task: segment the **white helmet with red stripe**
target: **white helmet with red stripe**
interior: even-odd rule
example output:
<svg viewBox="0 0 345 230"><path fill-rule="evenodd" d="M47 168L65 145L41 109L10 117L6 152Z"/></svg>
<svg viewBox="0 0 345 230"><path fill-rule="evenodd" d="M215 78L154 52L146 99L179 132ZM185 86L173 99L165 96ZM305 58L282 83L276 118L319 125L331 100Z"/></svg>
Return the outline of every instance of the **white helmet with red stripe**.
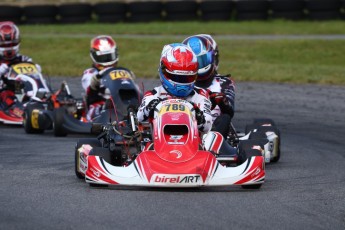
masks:
<svg viewBox="0 0 345 230"><path fill-rule="evenodd" d="M13 22L9 21L3 21L5 22L0 22L0 57L2 57L6 60L11 60L16 57L19 52L20 38L20 33L18 28Z"/></svg>
<svg viewBox="0 0 345 230"><path fill-rule="evenodd" d="M105 67L111 66L117 63L119 58L118 55L116 42L110 37L112 36L105 35L101 35L96 37L91 40L90 55L95 65L97 65Z"/></svg>

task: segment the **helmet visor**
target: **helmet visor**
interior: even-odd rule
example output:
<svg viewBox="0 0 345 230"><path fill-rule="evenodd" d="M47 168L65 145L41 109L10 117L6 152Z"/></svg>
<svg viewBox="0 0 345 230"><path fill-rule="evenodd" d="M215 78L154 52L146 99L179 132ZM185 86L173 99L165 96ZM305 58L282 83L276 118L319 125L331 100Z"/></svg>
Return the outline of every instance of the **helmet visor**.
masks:
<svg viewBox="0 0 345 230"><path fill-rule="evenodd" d="M200 69L207 67L211 64L212 64L213 60L212 61L213 56L212 58L212 53L210 52L208 52L202 55L197 56L198 66L199 70Z"/></svg>
<svg viewBox="0 0 345 230"><path fill-rule="evenodd" d="M12 41L0 41L0 47L6 48L11 47L17 46L19 44L19 40L16 40Z"/></svg>
<svg viewBox="0 0 345 230"><path fill-rule="evenodd" d="M164 71L164 75L167 79L177 83L187 84L195 82L197 76L196 74L192 75L179 75L170 73L166 71Z"/></svg>
<svg viewBox="0 0 345 230"><path fill-rule="evenodd" d="M111 52L113 53L110 53L98 55L94 53L92 53L92 55L95 61L99 63L104 63L111 62L117 59L116 55L117 56L115 52Z"/></svg>

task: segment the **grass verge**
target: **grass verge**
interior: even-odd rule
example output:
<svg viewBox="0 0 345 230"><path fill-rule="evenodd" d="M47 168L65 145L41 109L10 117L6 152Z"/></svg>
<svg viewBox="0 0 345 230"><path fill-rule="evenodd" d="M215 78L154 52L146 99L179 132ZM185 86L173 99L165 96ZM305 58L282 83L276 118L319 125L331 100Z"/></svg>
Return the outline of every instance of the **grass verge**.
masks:
<svg viewBox="0 0 345 230"><path fill-rule="evenodd" d="M226 34L345 34L345 26L339 28L340 24L345 25L342 21L318 23L306 22L291 22L276 21L272 22L216 23L204 23L206 27L197 22L185 23L113 24L115 25L104 24L27 26L21 26L22 36L21 52L34 58L36 62L42 65L44 73L51 76L81 76L83 70L91 65L89 54L89 43L92 36L99 34L113 34L119 46L120 60L120 65L132 69L138 77L156 77L160 53L163 45L172 42L181 42L175 38L145 37L116 37L116 34L151 34L174 35L190 35L199 33ZM217 39L220 50L220 73L231 73L236 81L255 81L301 83L335 84L345 85L345 40L254 40L233 40L225 39ZM286 29L280 28L284 25Z"/></svg>

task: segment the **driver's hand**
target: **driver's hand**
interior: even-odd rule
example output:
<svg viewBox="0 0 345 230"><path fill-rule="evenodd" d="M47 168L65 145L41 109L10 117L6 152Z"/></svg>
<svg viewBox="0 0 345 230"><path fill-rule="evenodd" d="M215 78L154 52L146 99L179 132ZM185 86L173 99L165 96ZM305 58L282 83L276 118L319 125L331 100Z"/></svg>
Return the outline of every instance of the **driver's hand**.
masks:
<svg viewBox="0 0 345 230"><path fill-rule="evenodd" d="M2 63L0 66L0 76L1 76L7 73L9 68L7 64L6 63Z"/></svg>
<svg viewBox="0 0 345 230"><path fill-rule="evenodd" d="M150 101L146 107L147 108L145 108L149 115L149 117L153 117L154 113L154 110L156 107L160 102L160 100L158 99L154 99Z"/></svg>
<svg viewBox="0 0 345 230"><path fill-rule="evenodd" d="M206 122L205 117L203 111L199 110L201 109L195 104L196 103L190 102L192 104L195 111L195 115L197 122L198 125L206 124L204 123Z"/></svg>
<svg viewBox="0 0 345 230"><path fill-rule="evenodd" d="M97 91L100 87L100 78L102 77L99 77L99 74L94 74L96 75L92 76L90 83L90 88L93 90Z"/></svg>
<svg viewBox="0 0 345 230"><path fill-rule="evenodd" d="M212 105L218 105L222 103L226 100L226 95L224 93L216 92L215 93L211 93L210 96L210 98Z"/></svg>

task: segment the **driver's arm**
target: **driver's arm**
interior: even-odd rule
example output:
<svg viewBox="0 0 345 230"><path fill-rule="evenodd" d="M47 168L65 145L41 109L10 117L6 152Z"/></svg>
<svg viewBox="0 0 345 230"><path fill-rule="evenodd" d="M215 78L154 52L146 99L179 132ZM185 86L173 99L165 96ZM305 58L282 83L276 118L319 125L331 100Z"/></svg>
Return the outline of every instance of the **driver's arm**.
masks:
<svg viewBox="0 0 345 230"><path fill-rule="evenodd" d="M159 98L156 90L152 90L146 92L142 100L141 105L140 104L137 114L138 122L147 121L150 116L150 112L153 106L153 104L156 104L157 106L156 102L159 101Z"/></svg>

